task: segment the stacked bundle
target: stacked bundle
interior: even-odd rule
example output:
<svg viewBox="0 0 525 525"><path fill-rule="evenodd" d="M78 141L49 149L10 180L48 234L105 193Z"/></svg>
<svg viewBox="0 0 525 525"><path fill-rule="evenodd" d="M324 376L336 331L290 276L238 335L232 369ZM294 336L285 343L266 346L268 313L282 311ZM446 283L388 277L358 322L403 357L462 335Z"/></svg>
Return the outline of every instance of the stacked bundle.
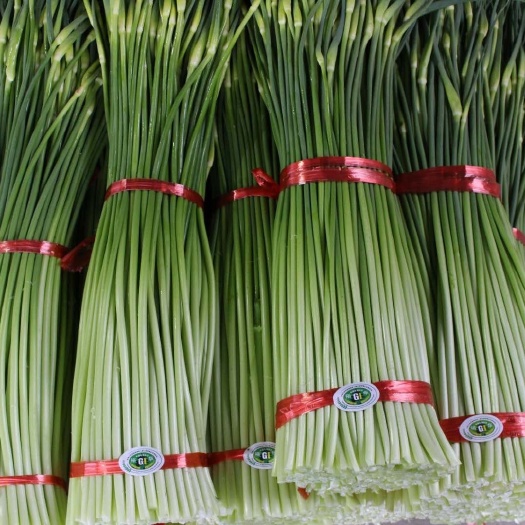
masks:
<svg viewBox="0 0 525 525"><path fill-rule="evenodd" d="M240 16L238 3L172 0L157 2L107 0L100 4L86 0L95 29L103 70L106 116L109 130L107 199L100 219L83 297L73 398L73 446L67 523L127 523L186 522L199 519L216 520L221 511L206 462L206 423L215 338L216 287L202 210L202 199L212 151L214 109L227 62L237 34Z"/></svg>
<svg viewBox="0 0 525 525"><path fill-rule="evenodd" d="M392 160L393 110L393 66L401 41L418 16L433 3L424 1L406 7L404 2L291 1L261 4L253 30L258 82L269 112L282 170L272 246L272 301L276 398L278 402L275 473L279 482L294 482L309 489L345 493L384 488L391 490L447 475L458 463L441 430L431 400L426 347L432 343L426 295L419 291L421 279L414 264L388 164Z"/></svg>
<svg viewBox="0 0 525 525"><path fill-rule="evenodd" d="M100 72L92 30L86 15L66 1L0 1L0 87L0 258L0 513L2 524L64 524L66 509L66 483L69 461L71 380L74 354L75 310L70 278L61 270L60 260L71 241L80 206L104 139L103 112L99 111Z"/></svg>
<svg viewBox="0 0 525 525"><path fill-rule="evenodd" d="M271 348L270 275L271 231L279 185L258 171L256 184L251 172L255 166L265 166L271 173L276 171L275 151L269 132L268 117L250 70L246 37L237 44L232 64L219 101L217 151L217 173L210 180L217 207L213 219L211 244L219 290L220 334L215 364L210 409L211 461L217 461L212 472L219 499L234 512L225 522L232 523L288 523L291 519L311 521L317 497L304 499L293 484L278 484L271 474L275 435L272 360Z"/></svg>
<svg viewBox="0 0 525 525"><path fill-rule="evenodd" d="M500 134L493 127L493 103L487 71L497 71L493 63L498 50L499 34L515 15L506 2L469 2L448 9L420 22L411 37L406 56L399 61L399 103L396 169L400 172L412 172L398 177L398 188L414 239L420 242L420 262L427 262L428 292L435 305L434 329L437 349L428 359L436 365L433 380L442 427L461 460L461 465L448 479L421 492L428 517L438 522L489 521L524 519L522 497L525 477L525 395L517 388L525 379L524 339L525 335L525 272L505 209L499 199L499 188L491 171L495 165L495 138Z"/></svg>

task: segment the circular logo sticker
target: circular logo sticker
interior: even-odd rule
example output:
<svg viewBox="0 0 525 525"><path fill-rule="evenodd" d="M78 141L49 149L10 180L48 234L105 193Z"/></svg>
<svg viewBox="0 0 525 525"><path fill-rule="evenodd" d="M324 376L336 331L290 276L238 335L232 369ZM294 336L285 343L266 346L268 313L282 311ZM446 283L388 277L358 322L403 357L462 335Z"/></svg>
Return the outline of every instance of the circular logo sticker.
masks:
<svg viewBox="0 0 525 525"><path fill-rule="evenodd" d="M251 467L258 469L272 469L275 455L275 443L271 442L260 442L252 445L244 451L244 461Z"/></svg>
<svg viewBox="0 0 525 525"><path fill-rule="evenodd" d="M376 404L379 399L380 395L379 391L376 386L370 383L353 383L340 388L335 392L333 397L334 405L341 410L346 411L362 411Z"/></svg>
<svg viewBox="0 0 525 525"><path fill-rule="evenodd" d="M149 447L135 447L122 454L119 459L119 465L122 470L127 473L134 476L143 476L151 474L161 469L164 463L164 457L162 453L156 449Z"/></svg>
<svg viewBox="0 0 525 525"><path fill-rule="evenodd" d="M500 419L494 416L486 414L482 414L469 417L462 423L459 429L461 435L467 440L473 442L485 442L493 440L499 437L503 430L503 424Z"/></svg>

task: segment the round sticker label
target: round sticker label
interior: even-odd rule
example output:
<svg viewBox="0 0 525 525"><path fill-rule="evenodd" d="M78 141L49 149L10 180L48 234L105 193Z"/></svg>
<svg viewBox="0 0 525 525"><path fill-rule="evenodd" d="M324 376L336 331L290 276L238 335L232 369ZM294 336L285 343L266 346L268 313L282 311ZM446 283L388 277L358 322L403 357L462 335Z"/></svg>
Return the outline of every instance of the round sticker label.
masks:
<svg viewBox="0 0 525 525"><path fill-rule="evenodd" d="M334 405L341 410L346 411L362 411L374 405L378 402L380 395L378 388L374 385L370 383L353 383L340 388L335 392L333 397Z"/></svg>
<svg viewBox="0 0 525 525"><path fill-rule="evenodd" d="M482 414L469 417L462 423L459 429L461 435L467 440L473 442L485 442L493 440L499 437L503 430L503 424L500 419L492 415L486 414Z"/></svg>
<svg viewBox="0 0 525 525"><path fill-rule="evenodd" d="M275 443L271 442L260 442L252 445L244 451L244 460L250 467L258 469L272 469L275 455Z"/></svg>
<svg viewBox="0 0 525 525"><path fill-rule="evenodd" d="M122 454L119 459L119 467L125 472L133 476L145 476L153 473L161 469L164 463L164 457L162 453L156 449L149 447L135 447Z"/></svg>

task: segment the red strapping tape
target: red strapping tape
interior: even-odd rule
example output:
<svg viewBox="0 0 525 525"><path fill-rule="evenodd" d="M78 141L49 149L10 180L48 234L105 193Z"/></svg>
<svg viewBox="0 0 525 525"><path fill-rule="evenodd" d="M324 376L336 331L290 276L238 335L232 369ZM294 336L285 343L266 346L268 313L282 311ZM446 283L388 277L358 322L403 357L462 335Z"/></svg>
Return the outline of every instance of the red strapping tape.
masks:
<svg viewBox="0 0 525 525"><path fill-rule="evenodd" d="M503 423L503 431L497 438L520 437L525 437L525 413L512 413L489 413L487 414L498 418ZM469 415L440 420L440 425L448 441L453 443L468 442L461 434L459 429L462 423L467 419L473 415Z"/></svg>
<svg viewBox="0 0 525 525"><path fill-rule="evenodd" d="M513 228L513 233L515 237L518 241L524 245L525 245L525 234L518 229L517 228Z"/></svg>
<svg viewBox="0 0 525 525"><path fill-rule="evenodd" d="M310 495L306 490L305 488L299 487L297 490L301 497L306 500L310 497Z"/></svg>
<svg viewBox="0 0 525 525"><path fill-rule="evenodd" d="M186 453L182 454L176 454L168 455L164 456L165 460L164 464L161 470L171 469L204 467L208 466L208 455L205 453Z"/></svg>
<svg viewBox="0 0 525 525"><path fill-rule="evenodd" d="M256 186L241 188L234 190L218 198L214 204L214 208L217 209L235 201L251 197L262 197L274 199L278 198L280 191L280 185L273 180L262 168L254 168L252 173L258 185Z"/></svg>
<svg viewBox="0 0 525 525"><path fill-rule="evenodd" d="M353 157L320 157L299 161L288 166L281 172L280 183L282 189L297 185L320 182L359 182L382 185L393 191L395 187L391 168L375 160Z"/></svg>
<svg viewBox="0 0 525 525"><path fill-rule="evenodd" d="M66 271L71 272L80 272L88 266L91 256L95 240L94 236L85 239L65 255L61 260L61 268Z"/></svg>
<svg viewBox="0 0 525 525"><path fill-rule="evenodd" d="M0 241L0 253L31 253L45 255L61 259L68 251L67 247L58 244L45 241L23 240Z"/></svg>
<svg viewBox="0 0 525 525"><path fill-rule="evenodd" d="M17 476L8 476L0 477L0 487L4 487L18 485L46 485L57 486L67 491L67 484L62 478L51 475L21 475Z"/></svg>
<svg viewBox="0 0 525 525"><path fill-rule="evenodd" d="M396 177L396 190L398 194L413 193L426 193L438 191L451 191L481 193L500 198L500 185L496 182L496 178L493 171L485 167L465 165L458 166L445 166L430 168L402 174Z"/></svg>
<svg viewBox="0 0 525 525"><path fill-rule="evenodd" d="M120 474L124 474L124 472L120 467L118 460L103 460L101 461L87 461L71 463L70 472L70 478L105 475ZM189 453L166 455L164 457L164 463L160 470L184 468L189 468L204 467L208 466L207 453Z"/></svg>
<svg viewBox="0 0 525 525"><path fill-rule="evenodd" d="M231 450L225 451L220 452L208 453L208 466L213 466L223 462L234 460L244 460L244 453L246 449L235 449Z"/></svg>
<svg viewBox="0 0 525 525"><path fill-rule="evenodd" d="M197 205L198 207L203 208L204 202L202 196L195 191L181 184L153 179L122 179L111 184L108 189L105 196L105 200L118 193L128 191L154 191L183 198Z"/></svg>
<svg viewBox="0 0 525 525"><path fill-rule="evenodd" d="M334 388L326 390L308 393L304 393L291 396L282 400L277 403L276 418L276 429L280 428L293 419L312 411L329 406L333 405L333 397L335 393L339 388ZM433 405L433 398L430 384L426 382L413 380L396 381L392 380L380 381L373 383L378 389L380 394L379 402L391 401Z"/></svg>

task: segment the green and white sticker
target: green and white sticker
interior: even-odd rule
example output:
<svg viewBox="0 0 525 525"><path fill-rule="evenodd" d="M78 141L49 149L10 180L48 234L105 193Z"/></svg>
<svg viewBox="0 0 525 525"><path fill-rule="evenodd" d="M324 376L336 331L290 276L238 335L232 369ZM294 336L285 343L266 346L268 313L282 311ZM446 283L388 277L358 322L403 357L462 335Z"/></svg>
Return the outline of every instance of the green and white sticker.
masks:
<svg viewBox="0 0 525 525"><path fill-rule="evenodd" d="M493 440L499 437L503 430L503 424L500 419L492 415L486 414L479 414L467 418L461 425L459 429L461 435L467 440L473 442L485 442Z"/></svg>
<svg viewBox="0 0 525 525"><path fill-rule="evenodd" d="M244 460L250 467L258 469L272 469L275 455L275 443L271 442L260 442L252 445L244 451Z"/></svg>
<svg viewBox="0 0 525 525"><path fill-rule="evenodd" d="M374 405L378 402L380 395L378 388L374 384L362 382L363 383L353 383L340 388L335 392L333 397L334 405L341 410L353 412L358 411L362 411Z"/></svg>
<svg viewBox="0 0 525 525"><path fill-rule="evenodd" d="M165 459L162 453L155 448L147 447L135 447L122 454L119 459L119 467L125 472L133 476L145 476L153 473L161 469L164 464Z"/></svg>

